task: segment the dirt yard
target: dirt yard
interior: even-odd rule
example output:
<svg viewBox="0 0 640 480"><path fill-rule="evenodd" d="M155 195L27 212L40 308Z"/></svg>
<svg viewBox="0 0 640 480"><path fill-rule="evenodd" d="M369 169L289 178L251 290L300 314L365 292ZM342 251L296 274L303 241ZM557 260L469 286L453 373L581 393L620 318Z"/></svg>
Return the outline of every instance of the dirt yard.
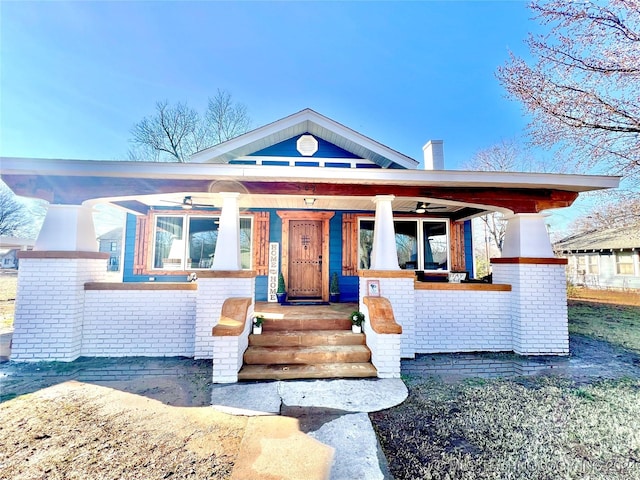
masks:
<svg viewBox="0 0 640 480"><path fill-rule="evenodd" d="M161 479L166 478L225 479L230 477L246 425L246 417L226 415L208 407L175 407L142 395L135 395L118 389L71 381L45 388L0 404L0 480L35 479Z"/></svg>
<svg viewBox="0 0 640 480"><path fill-rule="evenodd" d="M570 300L588 301L593 302L612 304L634 306L640 306L640 292L625 291L619 290L605 290L591 289L579 287L574 287L569 289L568 296Z"/></svg>

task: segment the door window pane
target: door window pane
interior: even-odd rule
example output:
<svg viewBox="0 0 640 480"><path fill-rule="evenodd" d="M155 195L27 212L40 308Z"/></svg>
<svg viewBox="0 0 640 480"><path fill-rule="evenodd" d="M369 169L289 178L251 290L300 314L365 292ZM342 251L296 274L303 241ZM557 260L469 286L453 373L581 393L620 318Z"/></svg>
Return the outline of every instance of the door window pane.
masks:
<svg viewBox="0 0 640 480"><path fill-rule="evenodd" d="M370 269L370 260L373 241L374 220L360 220L359 239L359 269Z"/></svg>
<svg viewBox="0 0 640 480"><path fill-rule="evenodd" d="M183 269L183 261L185 248L183 234L183 217L175 217L161 216L156 218L156 222L154 248L154 268L169 269Z"/></svg>
<svg viewBox="0 0 640 480"><path fill-rule="evenodd" d="M242 269L251 269L252 251L252 218L240 218L240 243L241 263Z"/></svg>
<svg viewBox="0 0 640 480"><path fill-rule="evenodd" d="M448 244L446 222L423 222L424 261L424 270L448 270L448 252L449 248Z"/></svg>
<svg viewBox="0 0 640 480"><path fill-rule="evenodd" d="M406 269L413 270L417 269L418 261L417 221L394 221L396 247L400 269Z"/></svg>
<svg viewBox="0 0 640 480"><path fill-rule="evenodd" d="M218 232L218 217L191 217L189 220L189 249L188 268L210 268L215 250Z"/></svg>

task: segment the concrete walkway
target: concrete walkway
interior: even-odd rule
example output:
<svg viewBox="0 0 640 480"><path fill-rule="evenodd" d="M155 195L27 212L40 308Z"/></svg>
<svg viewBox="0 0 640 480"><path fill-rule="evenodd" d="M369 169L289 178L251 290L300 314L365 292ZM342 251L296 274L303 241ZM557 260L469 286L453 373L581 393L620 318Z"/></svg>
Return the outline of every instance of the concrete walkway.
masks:
<svg viewBox="0 0 640 480"><path fill-rule="evenodd" d="M391 479L388 467L367 413L393 407L405 400L408 394L405 384L399 379L372 379L368 380L329 380L276 382L245 384L214 385L212 392L212 407L226 413L251 416L233 474L233 479L295 479L299 478L340 480L363 479ZM308 445L309 438L316 440L316 444Z"/></svg>

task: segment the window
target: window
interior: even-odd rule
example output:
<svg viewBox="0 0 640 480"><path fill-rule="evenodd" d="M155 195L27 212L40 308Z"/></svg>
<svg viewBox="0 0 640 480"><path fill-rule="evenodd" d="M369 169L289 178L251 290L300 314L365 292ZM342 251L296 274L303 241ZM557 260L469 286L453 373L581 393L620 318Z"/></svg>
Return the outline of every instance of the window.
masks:
<svg viewBox="0 0 640 480"><path fill-rule="evenodd" d="M634 275L633 252L616 252L616 273L620 275Z"/></svg>
<svg viewBox="0 0 640 480"><path fill-rule="evenodd" d="M596 254L590 254L592 255L587 255L587 265L588 269L587 270L589 274L599 275L599 256Z"/></svg>
<svg viewBox="0 0 640 480"><path fill-rule="evenodd" d="M114 252L117 251L117 242L110 242L110 251Z"/></svg>
<svg viewBox="0 0 640 480"><path fill-rule="evenodd" d="M394 221L396 248L400 268L411 270L448 270L449 260L449 246L448 221L442 220L403 219ZM359 222L359 269L369 269L373 240L374 220L362 219Z"/></svg>
<svg viewBox="0 0 640 480"><path fill-rule="evenodd" d="M219 222L219 216L158 216L155 221L154 256L153 268L167 270L185 270L210 268L213 261L218 234ZM252 247L252 217L240 217L240 242L241 264L243 269L251 269Z"/></svg>

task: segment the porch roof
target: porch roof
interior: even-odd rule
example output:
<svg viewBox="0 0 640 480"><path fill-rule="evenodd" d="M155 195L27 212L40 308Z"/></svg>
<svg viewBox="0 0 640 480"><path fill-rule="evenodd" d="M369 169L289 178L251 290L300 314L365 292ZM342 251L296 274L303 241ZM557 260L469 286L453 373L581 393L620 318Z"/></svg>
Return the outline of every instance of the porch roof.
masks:
<svg viewBox="0 0 640 480"><path fill-rule="evenodd" d="M219 191L237 191L242 193L241 206L245 208L257 207L300 208L304 197L312 196L320 201L313 208L337 209L370 210L374 206L369 200L376 195L395 194L400 209L410 210L417 201L427 201L454 211L469 207L519 213L569 206L580 192L618 187L619 177L536 173L405 170L397 169L350 169L340 168L178 163L164 163L18 158L1 158L3 180L18 195L39 198L56 204L72 204L134 201L145 206L158 205L165 201L180 203L184 195L193 195L196 203L215 203Z"/></svg>

